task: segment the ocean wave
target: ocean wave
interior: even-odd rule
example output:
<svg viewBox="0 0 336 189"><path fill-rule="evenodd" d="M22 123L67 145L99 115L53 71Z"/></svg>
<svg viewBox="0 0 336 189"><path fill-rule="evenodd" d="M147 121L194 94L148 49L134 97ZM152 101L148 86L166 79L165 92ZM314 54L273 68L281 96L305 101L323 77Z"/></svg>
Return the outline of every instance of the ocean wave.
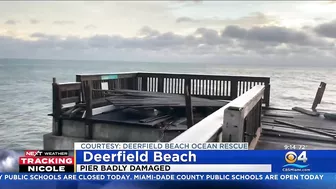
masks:
<svg viewBox="0 0 336 189"><path fill-rule="evenodd" d="M278 98L281 99L288 100L294 102L298 101L303 102L307 101L308 100L299 96L284 96L284 95Z"/></svg>

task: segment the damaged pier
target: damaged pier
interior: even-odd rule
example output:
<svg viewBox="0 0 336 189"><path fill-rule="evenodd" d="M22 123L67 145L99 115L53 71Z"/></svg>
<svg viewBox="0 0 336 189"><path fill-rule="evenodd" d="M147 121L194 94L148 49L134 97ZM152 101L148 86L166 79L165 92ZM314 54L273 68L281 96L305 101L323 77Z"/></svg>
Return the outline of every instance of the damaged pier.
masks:
<svg viewBox="0 0 336 189"><path fill-rule="evenodd" d="M152 142L161 141L166 142L171 140L189 128L196 124L250 89L255 86L260 85L266 86L263 102L265 106L269 106L269 77L250 77L184 74L153 73L138 73L99 74L93 75L76 75L76 82L68 83L57 83L55 78L53 84L53 113L49 115L53 117L53 126L52 133L44 135L44 149L73 149L73 142L82 141L140 142Z"/></svg>
<svg viewBox="0 0 336 189"><path fill-rule="evenodd" d="M72 150L74 142L94 141L117 142L249 142L249 149L292 149L300 147L308 149L336 149L336 121L326 118L332 118L334 114L319 112L316 108L321 101L326 85L322 82L319 88L311 110L296 107L287 110L270 107L270 77L255 77L187 74L159 73L147 73L137 72L135 73L101 74L89 75L76 75L76 82L66 83L57 83L55 78L53 82L53 111L51 115L53 119L53 127L51 133L44 135L44 149L50 150L67 149Z"/></svg>

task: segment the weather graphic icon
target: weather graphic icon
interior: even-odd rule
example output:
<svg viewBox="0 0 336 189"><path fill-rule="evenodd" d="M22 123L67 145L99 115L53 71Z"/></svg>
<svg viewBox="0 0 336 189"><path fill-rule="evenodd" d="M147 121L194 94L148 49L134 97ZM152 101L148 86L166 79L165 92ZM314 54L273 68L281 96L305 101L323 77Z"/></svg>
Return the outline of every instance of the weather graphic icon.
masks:
<svg viewBox="0 0 336 189"><path fill-rule="evenodd" d="M16 152L11 150L7 150L1 149L0 152L0 172L18 172L19 168L18 160L19 158L19 154Z"/></svg>

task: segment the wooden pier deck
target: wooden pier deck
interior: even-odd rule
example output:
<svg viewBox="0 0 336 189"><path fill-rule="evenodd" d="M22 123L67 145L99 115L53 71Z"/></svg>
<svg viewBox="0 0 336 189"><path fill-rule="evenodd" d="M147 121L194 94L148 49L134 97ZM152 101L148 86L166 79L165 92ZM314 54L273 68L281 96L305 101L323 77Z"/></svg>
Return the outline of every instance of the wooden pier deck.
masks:
<svg viewBox="0 0 336 189"><path fill-rule="evenodd" d="M261 122L262 132L257 145L255 149L298 149L296 150L305 149L336 149L336 121L325 119L322 114L319 116L312 116L301 113L296 111L285 109L274 109L264 108ZM301 125L305 129L299 128Z"/></svg>
<svg viewBox="0 0 336 189"><path fill-rule="evenodd" d="M262 86L256 86L229 103L174 139L173 142L248 142L250 150L279 150L283 149L292 150L317 149L336 149L336 120L325 119L323 112L319 112L316 108L316 103L313 103L312 110L300 108L284 109L261 106L260 103L265 88ZM321 95L314 102L321 102ZM320 87L317 93L320 94Z"/></svg>
<svg viewBox="0 0 336 189"><path fill-rule="evenodd" d="M269 106L270 98L270 78L264 77L189 74L168 73L131 72L127 73L87 74L76 75L76 82L59 83L53 78L53 112L49 115L53 117L52 126L52 132L44 135L44 148L49 150L62 149L73 149L73 143L81 141L140 142L170 141L181 133L189 129L222 107L256 86L264 86L259 105ZM123 112L125 107L129 109L135 109L142 113L146 112L147 108L156 110L159 114L137 116ZM111 95L119 92L119 95Z"/></svg>
<svg viewBox="0 0 336 189"><path fill-rule="evenodd" d="M326 84L322 82L318 90L314 101L311 110L307 110L300 108L293 110L270 108L270 77L257 77L160 73L151 73L133 72L131 73L97 74L91 75L76 75L76 82L66 83L57 83L55 78L53 82L53 114L53 128L52 133L46 134L44 138L44 148L49 150L73 148L73 142L86 141L150 142L158 141L187 142L248 142L251 149L336 149L336 121L327 120L323 115L316 116L318 110L317 106L321 101ZM124 112L124 107L144 113L148 108L161 113L158 115L140 115L135 116Z"/></svg>

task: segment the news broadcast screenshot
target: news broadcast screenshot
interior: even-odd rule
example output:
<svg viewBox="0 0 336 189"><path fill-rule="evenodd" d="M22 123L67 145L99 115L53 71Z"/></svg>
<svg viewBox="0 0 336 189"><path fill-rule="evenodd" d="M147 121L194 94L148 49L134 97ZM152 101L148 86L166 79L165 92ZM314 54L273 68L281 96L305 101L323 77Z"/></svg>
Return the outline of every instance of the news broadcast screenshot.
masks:
<svg viewBox="0 0 336 189"><path fill-rule="evenodd" d="M1 152L3 157L0 178L1 183L21 183L28 186L30 182L56 181L55 188L79 188L82 183L93 184L94 188L119 188L120 182L124 183L123 187L134 188L134 184L140 185L140 188L199 187L204 188L236 187L241 188L267 188L267 186L280 187L289 186L293 184L311 188L319 185L326 186L335 181L336 166L334 162L336 155L335 151L307 150L302 149L286 150L248 150L248 143L243 142L207 143L122 143L100 142L82 142L74 144L74 151L58 150L28 150L21 152Z"/></svg>
<svg viewBox="0 0 336 189"><path fill-rule="evenodd" d="M272 1L182 0L164 1L160 0L56 1L8 1L0 0L0 189L220 189L336 189L336 0L318 1Z"/></svg>

